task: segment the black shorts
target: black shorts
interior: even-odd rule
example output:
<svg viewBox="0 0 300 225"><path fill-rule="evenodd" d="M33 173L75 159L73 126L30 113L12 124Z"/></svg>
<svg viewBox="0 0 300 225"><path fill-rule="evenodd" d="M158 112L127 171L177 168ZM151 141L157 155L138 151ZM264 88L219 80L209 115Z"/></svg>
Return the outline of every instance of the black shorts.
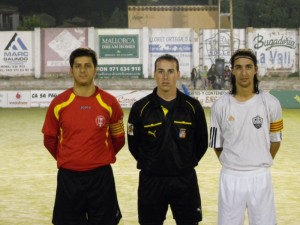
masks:
<svg viewBox="0 0 300 225"><path fill-rule="evenodd" d="M53 219L52 221L54 225L97 225L101 224L110 225L114 225L118 224L122 216L118 203L114 179L113 172L110 165L91 170L92 171L77 172L64 169L59 169L57 179L57 185L56 196L53 214Z"/></svg>
<svg viewBox="0 0 300 225"><path fill-rule="evenodd" d="M139 176L138 199L138 212L140 224L162 224L166 217L169 204L172 211L174 220L175 219L178 224L194 224L202 220L202 214L200 194L195 169L192 172L179 176L161 177L163 176L154 176L141 171Z"/></svg>

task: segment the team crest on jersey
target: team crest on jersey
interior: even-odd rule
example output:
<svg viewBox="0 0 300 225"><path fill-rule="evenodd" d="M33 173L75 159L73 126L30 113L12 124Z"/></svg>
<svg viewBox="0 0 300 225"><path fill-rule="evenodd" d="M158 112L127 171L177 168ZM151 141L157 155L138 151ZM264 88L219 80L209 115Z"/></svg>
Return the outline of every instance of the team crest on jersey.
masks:
<svg viewBox="0 0 300 225"><path fill-rule="evenodd" d="M105 126L106 122L105 121L105 117L100 115L96 117L96 122L97 126L101 128L101 127Z"/></svg>
<svg viewBox="0 0 300 225"><path fill-rule="evenodd" d="M182 129L184 128L180 129L179 136L179 138L185 139L186 137L186 129Z"/></svg>
<svg viewBox="0 0 300 225"><path fill-rule="evenodd" d="M258 129L260 129L262 125L263 121L263 118L257 115L256 117L252 118L253 125Z"/></svg>

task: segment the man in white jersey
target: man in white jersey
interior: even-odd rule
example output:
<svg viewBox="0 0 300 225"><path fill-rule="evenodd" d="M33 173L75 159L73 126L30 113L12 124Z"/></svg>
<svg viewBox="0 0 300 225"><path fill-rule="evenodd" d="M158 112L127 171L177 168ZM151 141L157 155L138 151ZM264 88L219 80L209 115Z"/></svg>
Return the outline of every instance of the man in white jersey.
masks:
<svg viewBox="0 0 300 225"><path fill-rule="evenodd" d="M219 181L218 214L218 225L243 225L246 208L248 213L249 224L254 225L276 225L276 217L272 179L269 169L278 150L282 139L281 134L283 127L282 110L279 102L273 95L258 89L258 82L257 73L258 69L256 56L251 49L240 49L233 54L230 61L232 69L231 82L232 88L229 93L216 100L211 108L210 135L210 147L214 148L222 166Z"/></svg>

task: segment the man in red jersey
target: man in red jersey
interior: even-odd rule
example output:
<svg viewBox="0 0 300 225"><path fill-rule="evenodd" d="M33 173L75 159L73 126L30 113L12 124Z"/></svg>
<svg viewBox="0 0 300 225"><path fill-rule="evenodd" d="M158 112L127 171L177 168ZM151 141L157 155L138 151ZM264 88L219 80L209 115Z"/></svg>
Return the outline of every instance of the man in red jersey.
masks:
<svg viewBox="0 0 300 225"><path fill-rule="evenodd" d="M56 225L114 225L118 224L122 216L118 203L113 172L110 164L116 162L116 155L125 143L125 138L123 122L123 112L116 98L103 90L99 89L94 83L94 79L97 71L97 57L95 52L89 48L78 48L73 51L70 56L70 72L74 80L74 84L73 88L68 89L53 99L48 109L42 131L44 135L44 145L56 160L58 169L56 198L53 213L52 223Z"/></svg>

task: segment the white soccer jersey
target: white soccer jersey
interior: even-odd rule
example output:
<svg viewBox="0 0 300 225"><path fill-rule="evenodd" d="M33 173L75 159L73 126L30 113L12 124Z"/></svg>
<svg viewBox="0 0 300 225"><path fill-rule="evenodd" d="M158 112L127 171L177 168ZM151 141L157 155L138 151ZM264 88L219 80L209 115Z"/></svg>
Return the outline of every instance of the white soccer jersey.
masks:
<svg viewBox="0 0 300 225"><path fill-rule="evenodd" d="M256 94L250 99L244 102L239 102L231 94L226 94L214 102L214 103L211 109L210 127L210 142L209 146L213 148L223 148L220 158L221 165L226 168L236 170L250 170L257 169L260 167L270 167L272 164L272 157L270 153L270 142L277 142L281 141L281 131L283 127L282 110L279 101L273 96L266 92L260 91L260 94Z"/></svg>

